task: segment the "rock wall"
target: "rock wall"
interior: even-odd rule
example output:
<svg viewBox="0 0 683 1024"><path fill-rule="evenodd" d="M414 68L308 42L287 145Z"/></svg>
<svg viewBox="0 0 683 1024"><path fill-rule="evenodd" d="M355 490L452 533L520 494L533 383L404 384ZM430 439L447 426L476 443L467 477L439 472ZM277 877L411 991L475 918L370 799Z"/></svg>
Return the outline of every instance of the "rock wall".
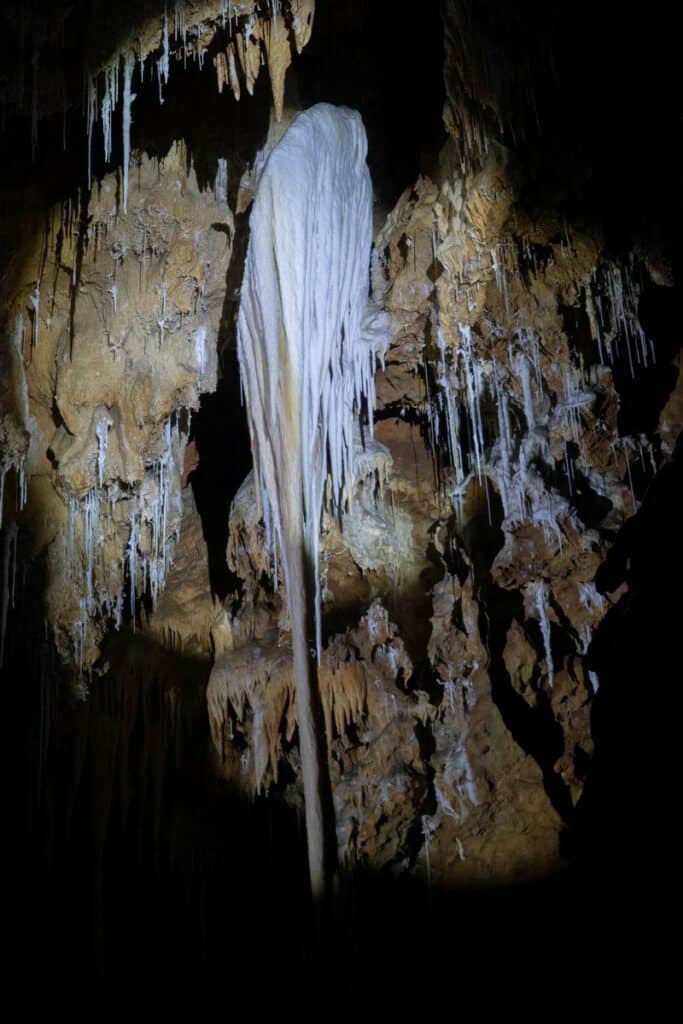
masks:
<svg viewBox="0 0 683 1024"><path fill-rule="evenodd" d="M596 224L529 201L527 171L509 136L520 130L540 54L531 52L514 75L466 3L445 4L447 141L435 166L407 189L376 232L373 287L392 319L392 342L377 379L375 442L358 446L352 505L338 518L325 515L322 526L324 641L321 674L340 856L344 862L413 873L447 884L521 879L551 871L562 862L561 834L572 822L592 755L591 706L601 682L590 653L593 633L626 590L598 584L598 571L661 467L671 458L683 421L679 365L671 366L671 386L647 426L623 413L660 356L640 317L643 295L671 286L671 269L651 241L616 248ZM186 444L200 396L216 388L219 345L231 345L226 277L239 281L242 231L252 192L249 161L220 162L209 185L177 140L162 161L138 151L130 164L129 116L140 69L148 66L163 100L170 63L213 61L218 89L253 92L260 66L268 64L276 116L283 114L283 82L292 47L301 49L310 35L313 4L302 1L257 14L253 3L226 5L192 4L144 22L93 57L85 91L88 174L98 180L74 200L14 217L0 290L3 314L0 353L0 508L5 517L0 621L7 627L20 533L27 563L43 572L41 616L81 696L108 667L97 661L106 630L136 628L174 652L213 664L207 695L215 773L252 798L268 792L301 807L289 622L250 474L232 501L226 558L235 583L225 602L214 602L206 566L204 530L187 484L196 463L196 446ZM119 109L124 175L111 163L111 115ZM100 175L90 167L94 133L102 133L106 166ZM184 699L181 684L165 688L174 707ZM38 72L34 96L51 91ZM9 111L29 101L10 93Z"/></svg>
<svg viewBox="0 0 683 1024"><path fill-rule="evenodd" d="M242 153L216 159L211 186L197 173L185 142L173 141L160 159L131 147L131 126L147 77L157 80L160 109L173 65L203 64L210 48L220 94L226 75L238 100L241 81L251 95L263 60L268 65L276 117L282 117L284 77L291 59L290 46L301 49L310 36L314 4L306 0L258 14L255 4L175 4L172 22L166 5L131 19L116 7L106 14L97 34L86 37L100 48L88 51L83 101L86 139L81 139L69 199L46 206L38 188L16 186L17 205L3 220L5 251L0 299L2 310L2 402L0 422L0 518L6 503L30 540L29 561L41 563L44 578L42 618L83 694L105 630L135 616L140 601L157 604L180 531L185 444L200 395L216 388L218 338L236 229L227 189L238 212L250 200L250 165ZM33 46L32 142L61 95L64 111L75 100L53 81L56 61L48 59L70 22L59 8L42 25L24 24L21 7L9 14L22 22L22 39ZM21 117L26 97L11 87L23 81L23 70L3 81L5 115ZM4 590L2 622L6 623L9 595ZM101 140L104 162L93 150Z"/></svg>
<svg viewBox="0 0 683 1024"><path fill-rule="evenodd" d="M14 301L15 350L21 352L30 412L27 426L31 436L23 470L29 480L25 515L33 534L33 557L46 559L45 616L65 659L81 673L96 661L98 641L108 622L120 627L125 600L134 609L137 595L148 591L153 602L161 590L181 523L180 481L190 411L198 405L200 393L216 388L216 339L224 295L225 266L230 256L232 217L224 196L200 192L194 173L186 174L182 147L175 146L161 165L143 158L127 215L117 209L117 179L108 175L82 211L52 209L43 234L34 235L25 251L16 252L12 284L19 294Z"/></svg>
<svg viewBox="0 0 683 1024"><path fill-rule="evenodd" d="M531 215L517 195L522 174L513 153L493 140L464 171L459 148L447 143L436 180L423 176L401 198L375 239L384 277L384 303L393 321L393 341L377 380L376 441L385 447L383 483L358 483L353 515L323 528L328 634L321 683L328 724L340 854L343 860L416 871L441 882L490 882L541 875L562 863L562 835L573 819L592 753L590 709L600 682L589 657L593 632L624 591L600 592L594 579L618 532L635 511L680 428L671 397L654 432L623 433L619 420L622 392L652 368L658 356L638 317L640 293L670 281L669 267L648 251L613 253L598 230L569 224L560 214ZM246 583L236 612L232 612L229 648L216 662L208 690L216 760L224 776L256 793L274 785L299 803L286 618L267 578L271 567L247 492L232 505L230 550L233 567Z"/></svg>

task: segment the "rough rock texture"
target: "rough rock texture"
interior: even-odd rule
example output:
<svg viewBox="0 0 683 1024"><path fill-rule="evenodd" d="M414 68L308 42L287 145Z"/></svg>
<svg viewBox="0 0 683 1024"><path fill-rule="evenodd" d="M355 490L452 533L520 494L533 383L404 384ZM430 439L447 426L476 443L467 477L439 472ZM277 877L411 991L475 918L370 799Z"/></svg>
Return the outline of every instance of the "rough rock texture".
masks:
<svg viewBox="0 0 683 1024"><path fill-rule="evenodd" d="M313 0L296 0L259 13L254 3L181 3L139 13L137 23L112 7L97 34L101 51L88 53L83 100L87 138L87 188L44 212L36 195L28 214L14 210L6 220L2 286L2 404L0 408L0 523L8 478L7 506L20 512L29 503L25 521L31 540L31 558L44 560L44 619L81 689L95 660L103 632L112 622L119 629L126 607L135 619L137 598L157 603L179 534L184 445L200 395L216 387L218 331L235 235L235 221L227 200L228 176L241 162L219 158L213 189L202 185L182 142L173 143L160 162L138 152L131 164L131 130L136 94L147 75L157 78L161 105L171 63L203 62L210 47L221 91L224 71L238 100L241 79L251 95L264 57L270 72L276 118L282 117L284 78L293 45L300 51L310 37L314 8ZM69 12L56 11L33 36L32 146L36 145L40 125L60 100L65 112L76 97L67 94L66 77L55 87L55 61L46 58L68 27ZM95 124L102 141L105 166L121 162L121 168L102 176L91 191ZM3 102L8 116L21 115L25 98L9 88L23 76L7 74ZM249 203L249 166L234 204ZM122 133L122 150L114 143L113 128ZM21 7L8 14L23 24Z"/></svg>
<svg viewBox="0 0 683 1024"><path fill-rule="evenodd" d="M594 630L619 594L598 593L594 574L667 449L665 436L620 436L615 373L634 379L656 356L637 318L638 291L655 275L664 281L668 272L631 254L607 257L601 237L551 216L531 220L515 200L513 155L495 146L473 172L464 173L447 146L440 184L424 177L404 194L375 241L386 273L385 303L395 326L385 371L378 373L378 438L392 458L382 495L357 494L360 523L323 526L329 633L322 687L328 712L346 694L344 725L330 728L340 855L379 866L410 867L443 881L487 881L527 877L550 870L560 862L560 836L581 793L592 748L589 714L598 679L584 664ZM216 663L209 691L214 742L223 773L257 791L278 780L277 758L297 771L285 620L265 581L269 569L257 523L244 514L254 503L243 496L235 502L231 519L233 568L247 581L232 637L236 648ZM381 614L386 625L376 646L361 640ZM374 706L367 696L368 676L384 691ZM359 690L339 669L356 674L361 664L364 683ZM664 415L675 421L677 404L671 397ZM290 781L285 793L297 803L298 787ZM383 653L390 634L391 658Z"/></svg>
<svg viewBox="0 0 683 1024"><path fill-rule="evenodd" d="M77 5L53 5L39 18L27 14L24 3L7 4L5 73L0 81L0 103L7 118L27 113L31 118L31 146L39 145L42 118L58 111L65 119L68 108L81 101L82 77L65 60L65 38L82 41L86 59L85 76L89 148L94 124L101 120L106 151L111 132L111 117L120 101L131 103L135 97L126 99L121 72L129 58L140 65L140 73L158 80L160 102L174 63L186 68L189 61L202 66L209 53L216 72L219 91L227 83L238 100L242 84L250 95L264 63L268 68L276 116L281 117L284 94L284 82L293 46L299 54L311 36L316 0L282 0L263 6L252 0L177 0L172 4L164 0L142 3L132 2L83 10ZM24 64L29 54L32 68L30 91L26 88Z"/></svg>
<svg viewBox="0 0 683 1024"><path fill-rule="evenodd" d="M392 343L377 379L376 444L357 450L353 506L339 519L323 516L321 551L324 615L321 673L340 855L348 862L414 872L449 884L527 878L558 866L562 829L571 821L592 752L589 716L599 677L588 668L592 634L626 589L600 591L595 575L659 469L670 459L683 423L681 366L672 370L673 387L651 428L631 428L623 410L657 354L638 317L640 294L671 283L670 269L647 241L622 252L596 227L524 202L524 169L509 144L525 116L539 53L529 55L528 73L512 73L495 37L481 38L474 4L445 4L447 143L435 168L408 188L377 232L374 289L392 319ZM238 581L224 604L212 600L199 518L186 484L197 454L186 446L191 411L216 382L216 343L238 228L252 196L249 173L229 207L223 165L211 189L202 188L178 142L160 164L141 154L126 188L121 174L105 173L87 198L23 219L3 264L0 360L0 508L5 513L0 618L3 632L11 602L18 529L29 542L28 559L44 570L44 615L51 639L83 685L106 630L128 618L165 646L191 654L204 673L214 664L207 693L215 771L251 796L271 792L301 807L290 629L277 569L271 565L251 475L232 501L227 561ZM313 4L301 0L254 17L254 3L233 4L226 31L225 4L186 4L183 22L159 15L111 40L93 59L86 81L86 130L102 130L106 161L112 109L133 100L124 96L132 46L165 91L170 58L213 61L218 89L252 92L261 66L268 64L276 113L282 113L284 75L292 51L309 37ZM38 59L35 92L40 111L73 105L75 96L51 87ZM29 97L6 95L7 111L29 110ZM185 700L180 687L171 687L173 707ZM56 38L57 25L47 25L44 46Z"/></svg>
<svg viewBox="0 0 683 1024"><path fill-rule="evenodd" d="M186 174L183 147L175 146L161 165L143 157L125 216L118 210L116 178L107 176L84 210L52 209L43 233L36 233L24 249L14 254L10 322L16 323L15 350L22 354L29 405L30 446L23 469L29 481L27 517L33 532L33 556L46 558L45 616L65 657L81 671L94 663L102 630L111 618L120 625L125 599L134 607L137 592L156 597L163 583L181 520L180 483L183 449L189 428L189 410L197 407L200 393L216 387L216 342L234 222L224 196L199 191L194 173Z"/></svg>

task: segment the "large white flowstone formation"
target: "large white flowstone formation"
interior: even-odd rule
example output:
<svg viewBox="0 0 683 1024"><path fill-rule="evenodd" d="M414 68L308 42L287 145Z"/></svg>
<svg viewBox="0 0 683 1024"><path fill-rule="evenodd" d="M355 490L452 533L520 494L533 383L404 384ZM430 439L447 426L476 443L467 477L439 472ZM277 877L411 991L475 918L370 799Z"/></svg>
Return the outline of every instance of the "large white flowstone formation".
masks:
<svg viewBox="0 0 683 1024"><path fill-rule="evenodd" d="M330 508L341 508L350 490L353 470L354 428L365 404L371 430L376 360L383 354L386 342L386 317L368 295L372 231L372 189L366 162L367 140L360 116L352 110L320 104L298 115L263 166L250 219L250 239L243 282L238 327L239 360L247 406L255 470L277 578L277 556L281 559L292 629L298 722L312 891L317 897L325 891L325 833L323 793L327 771L319 722L316 669L320 654L319 532L326 482Z"/></svg>

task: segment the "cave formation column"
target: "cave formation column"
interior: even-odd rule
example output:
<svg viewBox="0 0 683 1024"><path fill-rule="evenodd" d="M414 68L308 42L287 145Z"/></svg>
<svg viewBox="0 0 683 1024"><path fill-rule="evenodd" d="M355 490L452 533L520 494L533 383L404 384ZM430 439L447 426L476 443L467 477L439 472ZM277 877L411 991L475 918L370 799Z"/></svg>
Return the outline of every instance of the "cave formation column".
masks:
<svg viewBox="0 0 683 1024"><path fill-rule="evenodd" d="M366 161L367 141L360 116L352 110L320 104L298 115L261 169L250 221L250 234L238 322L238 347L258 491L273 555L280 554L291 626L311 888L316 899L328 892L336 839L317 672L320 656L319 538L325 483L330 477L331 508L339 508L352 479L354 425L367 395L370 419L375 364L385 345L376 320L368 333L368 287L372 232L372 189Z"/></svg>

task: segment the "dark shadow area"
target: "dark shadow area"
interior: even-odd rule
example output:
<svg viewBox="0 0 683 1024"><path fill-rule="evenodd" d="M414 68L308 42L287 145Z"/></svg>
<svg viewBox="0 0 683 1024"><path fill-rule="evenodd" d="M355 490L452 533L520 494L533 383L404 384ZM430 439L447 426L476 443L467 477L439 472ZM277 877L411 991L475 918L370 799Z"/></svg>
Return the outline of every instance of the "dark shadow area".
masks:
<svg viewBox="0 0 683 1024"><path fill-rule="evenodd" d="M625 524L596 576L596 586L604 593L614 592L625 581L629 589L609 611L593 638L588 654L588 667L598 674L599 688L593 705L592 723L595 751L578 811L578 849L583 862L599 873L610 903L629 909L632 931L647 932L655 944L663 937L669 912L665 895L674 875L672 836L676 801L670 790L677 739L675 735L679 702L677 683L681 676L681 577L683 565L683 438L679 438L673 460L662 468L651 485L637 514ZM644 824L647 838L634 826L636 819ZM653 928L652 914L661 914L661 923Z"/></svg>
<svg viewBox="0 0 683 1024"><path fill-rule="evenodd" d="M87 233L87 125L83 95L85 67L98 67L97 52L108 49L126 27L123 5L115 5L110 12L100 3L89 5L62 5L63 45L53 51L40 35L39 48L46 68L61 78L65 97L42 96L35 152L31 145L31 54L35 39L27 11L24 42L15 55L20 64L4 73L9 81L13 73L24 78L25 103L21 110L5 110L0 137L3 152L12 156L0 164L0 273L17 246L17 220L25 231L27 212L34 211L36 232L42 229L49 205L63 203L65 230L79 229L79 248L93 244ZM192 58L184 65L172 56L170 74L160 103L155 56L147 58L144 81L137 61L131 82L135 99L132 105L130 191L134 194L137 178L135 150L162 161L175 141L183 139L188 169L194 167L200 189L214 188L220 158L226 161L228 202L234 211L242 174L266 139L272 97L266 68L261 71L251 97L245 91L237 103L228 87L218 92L213 57L226 40L220 31L205 52L202 66ZM111 124L111 159L104 160L101 85L91 142L92 188L96 190L105 174L116 172L120 199L122 150L122 101L114 109ZM140 14L140 4L128 3L128 16L133 24ZM57 4L50 4L46 13L60 18ZM160 18L165 4L156 3ZM113 35L105 37L109 25ZM76 267L75 282L81 280ZM152 4L147 15L153 18Z"/></svg>
<svg viewBox="0 0 683 1024"><path fill-rule="evenodd" d="M202 396L199 410L193 417L190 438L196 445L200 461L189 477L207 548L208 566L212 595L222 601L239 587L239 580L227 566L226 551L228 538L230 505L240 485L251 468L251 454L246 412L241 400L238 368L234 362L222 378L215 393Z"/></svg>
<svg viewBox="0 0 683 1024"><path fill-rule="evenodd" d="M642 291L638 307L638 317L646 334L652 341L656 358L646 366L640 366L634 374L630 373L627 360L620 359L613 368L614 380L619 396L618 429L620 436L645 434L650 436L656 432L659 418L669 396L676 384L679 368L673 361L683 344L681 281L676 288L659 286L651 283Z"/></svg>
<svg viewBox="0 0 683 1024"><path fill-rule="evenodd" d="M450 890L386 872L344 871L330 918L317 924L309 904L304 837L296 813L279 802L276 794L252 802L215 779L207 755L207 723L203 692L208 664L184 660L143 639L123 635L106 646L109 674L99 679L88 704L71 704L60 689L55 665L41 680L35 671L21 688L2 687L3 722L15 721L20 744L37 709L28 706L43 685L52 692L51 729L40 800L26 817L26 783L8 746L1 755L12 758L14 774L3 772L5 816L16 825L3 876L4 919L11 942L6 961L5 998L20 997L25 1019L113 1020L133 1011L173 1019L239 1008L288 1020L308 1010L335 1021L378 1014L450 1013L485 1000L487 1007L529 1008L529 999L554 998L571 977L563 1002L608 999L612 1007L633 999L653 979L642 936L620 934L628 917L623 907L603 906L589 877L573 872L519 886ZM168 716L168 691L176 691L172 721Z"/></svg>
<svg viewBox="0 0 683 1024"><path fill-rule="evenodd" d="M225 40L222 35L214 38L206 51L202 67L194 61L174 66L164 90L164 103L159 104L157 79L140 84L137 72L133 84L138 94L133 106L133 123L132 146L162 160L174 141L181 139L186 149L188 170L191 164L196 173L200 189L213 188L217 173L219 159L227 160L227 197L230 208L234 211L241 177L247 166L253 164L256 153L264 144L268 128L272 98L267 69L263 69L256 82L253 97L244 92L239 101L235 100L229 88L218 91L213 59ZM95 156L101 152L101 128L93 142ZM112 162L116 167L121 159L120 149L113 153ZM135 172L131 168L131 187L135 187Z"/></svg>
<svg viewBox="0 0 683 1024"><path fill-rule="evenodd" d="M553 806L566 824L571 820L573 808L567 787L553 768L562 752L564 744L562 729L554 717L548 698L538 689L536 707L531 707L520 693L514 689L503 657L508 631L514 620L525 623L523 599L521 593L499 587L493 580L491 571L494 559L504 542L504 535L500 527L503 517L502 503L497 493L490 486L486 502L481 501L478 513L471 516L466 526L463 539L473 567L477 598L480 602L479 629L489 656L488 668L492 697L506 726L519 746L536 761L542 771L544 787ZM528 637L538 652L544 649L539 627L537 635Z"/></svg>
<svg viewBox="0 0 683 1024"><path fill-rule="evenodd" d="M567 444L568 456L572 460L571 481L568 477L566 459L556 462L554 473L548 475L550 481L555 489L573 505L582 521L588 529L601 529L603 522L613 506L611 501L606 497L598 493L592 486L588 478L578 469L576 456L577 448L572 441Z"/></svg>
<svg viewBox="0 0 683 1024"><path fill-rule="evenodd" d="M524 180L522 197L527 208L565 213L569 223L603 226L608 246L616 252L629 250L637 239L661 243L669 257L678 252L683 206L675 175L683 148L681 125L681 90L676 61L676 11L666 0L654 0L645 13L625 9L613 0L582 0L569 4L549 4L534 0L506 6L497 0L487 0L476 7L478 19L506 25L505 14L517 25L515 48L512 35L502 38L506 63L499 76L507 75L511 96L523 86L530 66L534 103L525 104L514 141Z"/></svg>
<svg viewBox="0 0 683 1024"><path fill-rule="evenodd" d="M285 976L286 966L275 958L288 920L301 935L309 928L305 847L295 814L273 799L252 804L216 780L209 763L208 724L204 693L210 665L181 659L144 640L125 633L106 645L110 673L97 680L87 704L73 704L57 682L57 674L42 680L30 677L24 693L48 687L53 697L52 730L39 804L26 819L24 777L15 764L15 785L3 790L5 813L15 825L4 874L3 915L12 937L9 976L27 1014L16 1019L51 1019L67 1011L78 1019L111 1019L130 1005L162 1008L168 1014L190 1009L193 999L229 1004L238 978L257 981L256 963L268 959L272 976ZM3 713L22 711L20 736L37 715L4 686Z"/></svg>
<svg viewBox="0 0 683 1024"><path fill-rule="evenodd" d="M226 271L226 284L217 341L219 365L218 386L215 393L202 395L199 410L193 415L190 439L196 446L199 463L189 477L207 548L208 565L212 596L221 601L239 588L239 580L227 566L226 549L229 531L229 515L231 502L252 465L249 431L240 380L240 370L237 355L236 328L241 286L249 238L248 211L234 214L234 234L231 238L231 256ZM228 199L231 210L235 210L239 181L243 170L256 154L256 138L252 137L242 155L243 162L228 171Z"/></svg>
<svg viewBox="0 0 683 1024"><path fill-rule="evenodd" d="M417 12L408 6L367 3L363 0L322 0L317 3L313 36L294 67L302 108L323 101L355 108L362 114L368 137L368 162L375 192L383 207L390 210L406 187L412 186L420 172L435 174L438 153L446 138L441 116L443 102L443 35L438 2L427 0Z"/></svg>
<svg viewBox="0 0 683 1024"><path fill-rule="evenodd" d="M143 1014L169 1020L242 1013L288 1019L312 1010L323 1020L424 1018L435 1009L447 1020L472 1002L485 1019L494 1007L551 1013L575 999L584 1013L606 998L611 1014L647 992L651 1018L663 1015L664 961L656 959L661 886L675 888L664 854L672 848L677 804L664 799L677 715L672 712L680 670L683 462L680 444L675 457L648 487L639 513L623 528L596 581L605 592L628 580L629 589L597 630L588 658L601 683L592 714L596 751L574 829L576 864L562 876L524 885L454 891L390 874L356 870L342 875L333 918L317 926L309 904L304 835L296 813L271 796L252 802L217 779L210 763L205 690L209 664L181 658L125 632L104 650L110 672L94 679L90 703L72 703L42 622L43 579L39 563L10 611L0 690L0 781L5 828L2 908L8 947L4 998L18 1019L118 1020ZM491 18L504 8L516 23L514 60L524 61L524 32L551 44L535 93L541 130L516 137L526 205L603 226L615 251L653 233L669 253L680 250L678 47L673 8L658 1L641 15L609 2L495 4L479 6ZM389 207L420 171L431 172L442 139L443 46L437 2L406 10L359 0L320 0L313 40L294 65L303 107L324 99L359 108L368 128L370 165L381 205ZM92 42L141 8L130 1L110 11L100 2L70 5L60 58L66 70L66 148L60 111L41 121L35 162L30 158L30 37L17 57L27 89L27 108L7 122L0 173L3 250L10 254L16 213L34 205L38 231L47 203L63 201L86 244L85 128L81 107L84 56L95 62ZM161 160L176 137L184 139L201 187L213 187L219 158L228 160L228 200L233 210L239 179L265 137L270 96L266 69L261 70L254 98L218 94L212 61L217 39L200 67L173 65L161 107L156 82L134 80L133 145ZM251 462L232 340L247 234L242 214L227 278L220 342L222 377L217 394L204 397L191 429L200 459L191 480L206 539L212 592L222 601L237 585L225 559L229 505ZM514 738L540 765L552 804L574 827L568 793L552 769L563 740L549 709L532 710L513 688L501 657L509 624L522 618L520 596L494 586L490 568L502 541L500 503L492 494L466 537L483 606L480 630L488 646L494 700ZM657 365L632 381L619 377L622 431L650 431L674 382L671 359L680 343L679 309L668 290L652 286L642 294L638 315L657 346ZM393 616L429 623L431 588L441 569L436 557L416 593ZM104 167L100 124L93 135L94 180L120 163L121 106L114 117L112 163ZM583 521L598 526L607 508L578 474ZM422 634L415 643L416 685L432 686ZM433 740L426 729L417 737L426 758ZM588 346L585 323L575 323L581 344ZM423 840L415 823L414 851Z"/></svg>

